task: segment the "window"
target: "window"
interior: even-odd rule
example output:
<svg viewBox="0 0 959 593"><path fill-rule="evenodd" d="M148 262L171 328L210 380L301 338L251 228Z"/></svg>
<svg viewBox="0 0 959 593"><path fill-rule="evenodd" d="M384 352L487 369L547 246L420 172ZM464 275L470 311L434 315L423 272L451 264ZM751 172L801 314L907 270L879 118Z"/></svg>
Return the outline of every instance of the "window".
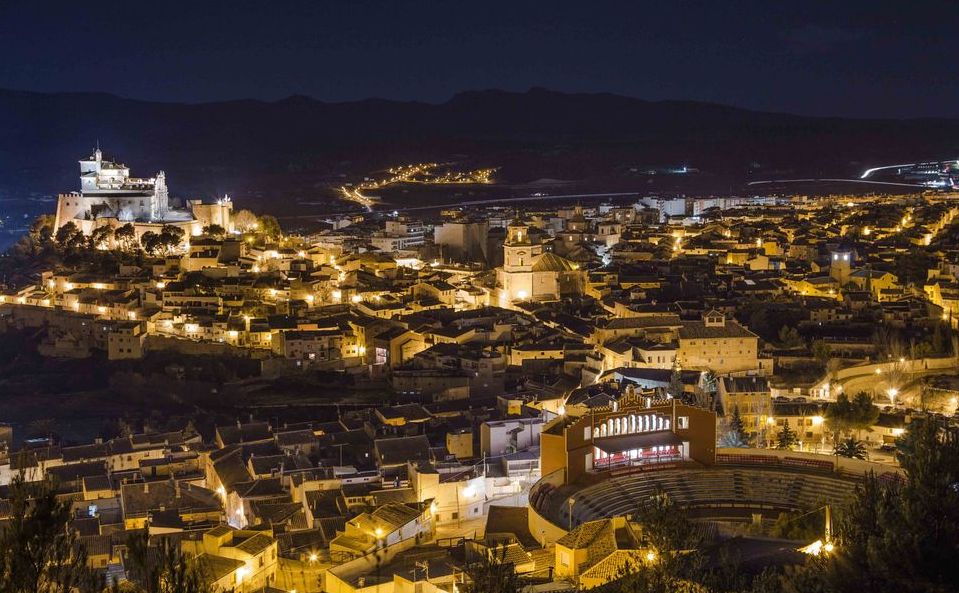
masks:
<svg viewBox="0 0 959 593"><path fill-rule="evenodd" d="M591 440L591 426L587 426L585 427L584 428L584 440Z"/></svg>
<svg viewBox="0 0 959 593"><path fill-rule="evenodd" d="M689 429L689 417L685 416L677 417L677 429Z"/></svg>

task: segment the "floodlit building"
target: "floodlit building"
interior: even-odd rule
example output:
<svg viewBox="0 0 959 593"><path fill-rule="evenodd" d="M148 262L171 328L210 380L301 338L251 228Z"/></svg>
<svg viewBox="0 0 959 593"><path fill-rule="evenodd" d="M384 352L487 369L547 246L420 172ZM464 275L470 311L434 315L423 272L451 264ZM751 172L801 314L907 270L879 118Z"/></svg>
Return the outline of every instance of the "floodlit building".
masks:
<svg viewBox="0 0 959 593"><path fill-rule="evenodd" d="M507 236L503 245L504 263L502 267L497 269L497 282L500 292L500 300L502 304L518 301L544 301L557 300L565 296L582 294L585 283L585 273L579 269L578 265L551 252L544 252L543 244L531 238L528 225L518 222L512 222L507 229Z"/></svg>
<svg viewBox="0 0 959 593"><path fill-rule="evenodd" d="M213 204L203 204L198 200L190 200L188 210L171 207L165 172L161 171L149 178L132 177L128 165L105 159L99 147L90 156L80 161L80 190L59 195L54 225L55 230L72 221L84 234L90 234L94 229L105 226L113 228L129 223L134 225L137 237L148 231L158 232L165 224L175 226L184 230L184 241L201 233L204 226L216 224L228 231L232 231L232 202L227 196Z"/></svg>

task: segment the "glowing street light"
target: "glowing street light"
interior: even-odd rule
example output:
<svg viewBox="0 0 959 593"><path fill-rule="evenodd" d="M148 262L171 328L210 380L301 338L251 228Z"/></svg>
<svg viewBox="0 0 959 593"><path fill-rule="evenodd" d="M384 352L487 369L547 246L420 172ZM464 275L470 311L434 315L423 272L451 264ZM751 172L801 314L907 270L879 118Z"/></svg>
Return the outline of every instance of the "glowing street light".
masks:
<svg viewBox="0 0 959 593"><path fill-rule="evenodd" d="M893 387L889 387L886 392L889 398L891 403L895 406L895 400L899 392L898 388Z"/></svg>

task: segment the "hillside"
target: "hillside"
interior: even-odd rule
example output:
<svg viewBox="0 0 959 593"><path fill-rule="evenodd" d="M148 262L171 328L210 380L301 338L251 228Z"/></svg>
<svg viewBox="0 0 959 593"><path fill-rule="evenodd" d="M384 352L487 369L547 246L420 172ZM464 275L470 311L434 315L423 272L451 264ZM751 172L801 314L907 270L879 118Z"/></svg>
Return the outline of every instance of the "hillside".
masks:
<svg viewBox="0 0 959 593"><path fill-rule="evenodd" d="M513 184L544 178L629 182L638 167L688 165L730 183L772 175L853 176L869 165L917 159L955 157L959 152L959 120L860 120L808 117L751 111L720 105L678 101L652 102L608 94L567 94L532 88L529 92L477 91L460 93L443 104L370 100L332 104L297 95L277 102L245 101L197 104L154 103L101 94L44 94L0 89L0 192L52 192L76 188L76 161L99 140L105 151L132 165L134 174L150 174L161 167L167 171L175 193L205 196L226 192L249 192L253 195L322 192L327 185L386 166L419 160L455 160L502 167L499 179Z"/></svg>

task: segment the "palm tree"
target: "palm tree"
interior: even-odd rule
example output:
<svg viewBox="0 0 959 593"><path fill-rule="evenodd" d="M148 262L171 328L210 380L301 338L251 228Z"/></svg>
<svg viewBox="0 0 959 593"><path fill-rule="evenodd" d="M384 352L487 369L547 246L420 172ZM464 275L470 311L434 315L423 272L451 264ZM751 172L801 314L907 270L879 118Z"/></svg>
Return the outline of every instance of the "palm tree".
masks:
<svg viewBox="0 0 959 593"><path fill-rule="evenodd" d="M851 437L837 443L834 453L839 456L864 460L867 459L868 455L866 448L863 442Z"/></svg>

